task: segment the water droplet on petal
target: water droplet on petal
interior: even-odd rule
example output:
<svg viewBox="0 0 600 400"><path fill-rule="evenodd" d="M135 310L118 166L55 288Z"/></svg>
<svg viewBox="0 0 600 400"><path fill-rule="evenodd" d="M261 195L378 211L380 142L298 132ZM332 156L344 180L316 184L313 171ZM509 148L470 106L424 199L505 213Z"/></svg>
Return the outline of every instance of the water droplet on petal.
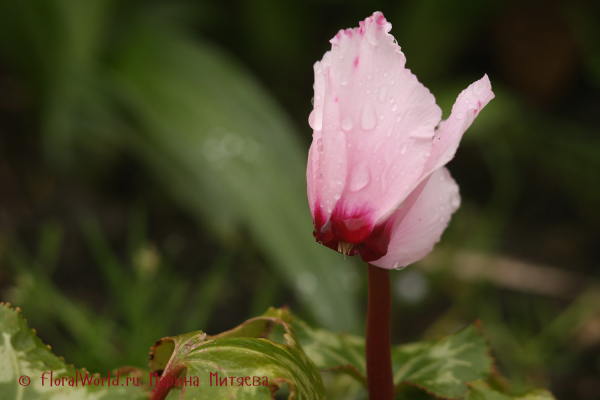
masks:
<svg viewBox="0 0 600 400"><path fill-rule="evenodd" d="M369 42L370 43L375 46L376 46L379 44L379 40L376 35L370 32L367 32L366 37Z"/></svg>
<svg viewBox="0 0 600 400"><path fill-rule="evenodd" d="M384 71L383 76L386 77L387 77L388 73L387 71Z"/></svg>
<svg viewBox="0 0 600 400"><path fill-rule="evenodd" d="M387 86L382 86L379 92L379 94L378 98L381 103L384 103L386 98L387 90Z"/></svg>
<svg viewBox="0 0 600 400"><path fill-rule="evenodd" d="M309 124L313 130L321 130L322 128L323 116L323 110L322 106L318 106L313 110L309 116Z"/></svg>
<svg viewBox="0 0 600 400"><path fill-rule="evenodd" d="M452 207L457 208L460 206L460 198L458 194L454 194L451 198L450 202Z"/></svg>
<svg viewBox="0 0 600 400"><path fill-rule="evenodd" d="M375 70L376 74L377 73L380 71L379 67L376 67Z"/></svg>
<svg viewBox="0 0 600 400"><path fill-rule="evenodd" d="M342 119L341 124L341 129L345 131L348 131L352 129L353 128L353 124L351 118L348 116L346 116Z"/></svg>
<svg viewBox="0 0 600 400"><path fill-rule="evenodd" d="M367 76L366 76L368 80L370 80L374 77L373 76L372 74L367 74Z"/></svg>
<svg viewBox="0 0 600 400"><path fill-rule="evenodd" d="M346 76L342 76L340 82L342 86L347 85L348 81L348 78Z"/></svg>
<svg viewBox="0 0 600 400"><path fill-rule="evenodd" d="M395 80L393 78L390 82L391 85L394 85L395 84Z"/></svg>
<svg viewBox="0 0 600 400"><path fill-rule="evenodd" d="M374 129L377 123L377 118L373 104L367 103L363 108L361 116L361 126L364 130L369 131Z"/></svg>
<svg viewBox="0 0 600 400"><path fill-rule="evenodd" d="M385 118L384 114L380 114L379 117L380 120L383 120Z"/></svg>
<svg viewBox="0 0 600 400"><path fill-rule="evenodd" d="M398 110L398 105L395 103L394 103L391 108L394 112Z"/></svg>
<svg viewBox="0 0 600 400"><path fill-rule="evenodd" d="M343 184L342 183L342 180L338 180L340 179L336 180L336 184L339 185Z"/></svg>
<svg viewBox="0 0 600 400"><path fill-rule="evenodd" d="M398 261L396 262L395 262L393 266L394 270L398 270L397 271L401 270L405 268L405 266L401 266L400 262Z"/></svg>
<svg viewBox="0 0 600 400"><path fill-rule="evenodd" d="M478 81L473 84L472 89L473 94L474 94L477 96L481 94L483 92L484 88L484 83L479 81Z"/></svg>
<svg viewBox="0 0 600 400"><path fill-rule="evenodd" d="M402 118L402 115L401 114L397 114L396 118L396 122L400 122Z"/></svg>
<svg viewBox="0 0 600 400"><path fill-rule="evenodd" d="M390 125L386 133L386 137L390 138L393 132L393 125L394 124Z"/></svg>
<svg viewBox="0 0 600 400"><path fill-rule="evenodd" d="M403 145L400 150L400 154L405 154L407 150L407 144L403 144Z"/></svg>
<svg viewBox="0 0 600 400"><path fill-rule="evenodd" d="M352 174L350 186L350 191L356 192L364 188L370 181L370 175L369 170L365 162L357 166L354 170Z"/></svg>
<svg viewBox="0 0 600 400"><path fill-rule="evenodd" d="M458 112L456 115L456 119L459 119L460 120L464 118L465 116L466 115L462 112Z"/></svg>
<svg viewBox="0 0 600 400"><path fill-rule="evenodd" d="M336 193L334 196L335 199L338 200L340 199L341 195L340 193Z"/></svg>

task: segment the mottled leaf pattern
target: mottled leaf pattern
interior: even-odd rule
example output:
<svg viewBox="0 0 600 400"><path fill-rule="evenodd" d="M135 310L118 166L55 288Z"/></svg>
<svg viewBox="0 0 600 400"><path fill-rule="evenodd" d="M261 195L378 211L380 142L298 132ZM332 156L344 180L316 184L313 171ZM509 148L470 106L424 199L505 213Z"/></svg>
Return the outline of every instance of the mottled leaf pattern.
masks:
<svg viewBox="0 0 600 400"><path fill-rule="evenodd" d="M319 371L302 350L289 324L292 318L286 309L270 309L263 316L251 319L236 328L215 336L207 336L201 332L195 332L179 336L162 339L153 349L154 358L151 365L153 370L161 369L165 364L165 352L161 346L170 346L174 349L168 365L163 374L184 366L187 370L185 377L189 380L198 377L199 386L184 386L181 399L210 400L223 398L248 399L271 399L274 392L285 382L297 400L323 399L325 395L325 389ZM277 324L283 328L284 343L278 343L265 338Z"/></svg>
<svg viewBox="0 0 600 400"><path fill-rule="evenodd" d="M489 354L489 349L485 340L476 325L470 325L453 335L436 342L422 342L395 347L392 351L392 358L394 373L394 380L397 385L408 384L416 385L438 396L449 398L457 398L463 395L467 389L466 383L481 379L487 379L491 372L493 360Z"/></svg>
<svg viewBox="0 0 600 400"><path fill-rule="evenodd" d="M119 386L97 385L90 385L74 387L68 386L50 386L48 378L42 385L41 377L43 373L52 371L54 378L75 377L76 373L92 375L83 370L76 370L72 365L68 365L60 358L54 355L46 345L38 338L33 330L29 328L19 309L13 309L7 304L1 303L0 311L0 400L32 400L36 399L53 400L139 400L148 398L141 384L136 387L131 384L127 386L124 381L124 376L120 375ZM29 384L25 386L18 383L22 376L27 376L23 382Z"/></svg>
<svg viewBox="0 0 600 400"><path fill-rule="evenodd" d="M467 400L555 400L555 398L549 391L542 389L537 389L526 394L518 396L512 396L498 392L492 389L484 382L480 380L469 385L470 389L464 399Z"/></svg>
<svg viewBox="0 0 600 400"><path fill-rule="evenodd" d="M454 399L464 395L467 390L467 383L480 379L487 379L491 371L492 361L486 341L476 326L471 325L451 336L435 342L423 342L393 347L392 352L394 379L399 394L405 391L411 391L410 386L421 388L435 396ZM350 374L362 382L366 382L366 375L364 355L365 350L363 338L345 334L335 334L322 329L313 328L296 317L291 324L297 331L297 336L305 352L321 370L337 370Z"/></svg>

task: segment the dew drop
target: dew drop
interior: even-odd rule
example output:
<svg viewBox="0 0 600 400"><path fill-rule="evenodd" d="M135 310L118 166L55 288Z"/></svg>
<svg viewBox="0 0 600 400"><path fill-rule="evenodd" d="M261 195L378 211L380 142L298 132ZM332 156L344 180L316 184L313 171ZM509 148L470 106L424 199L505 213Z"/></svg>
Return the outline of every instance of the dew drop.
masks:
<svg viewBox="0 0 600 400"><path fill-rule="evenodd" d="M322 106L318 106L310 113L309 118L309 124L313 130L320 130L322 129L323 115L323 110Z"/></svg>
<svg viewBox="0 0 600 400"><path fill-rule="evenodd" d="M400 154L405 154L407 150L407 144L403 144L400 150Z"/></svg>
<svg viewBox="0 0 600 400"><path fill-rule="evenodd" d="M380 71L379 67L376 67L375 70L376 74L377 73Z"/></svg>
<svg viewBox="0 0 600 400"><path fill-rule="evenodd" d="M452 196L450 202L452 207L457 208L460 206L460 198L458 194L456 194Z"/></svg>
<svg viewBox="0 0 600 400"><path fill-rule="evenodd" d="M398 105L395 103L394 103L391 108L394 112L398 110Z"/></svg>
<svg viewBox="0 0 600 400"><path fill-rule="evenodd" d="M391 85L394 85L395 84L395 80L393 78L390 82Z"/></svg>
<svg viewBox="0 0 600 400"><path fill-rule="evenodd" d="M383 76L386 77L387 77L388 73L387 71L384 71Z"/></svg>
<svg viewBox="0 0 600 400"><path fill-rule="evenodd" d="M379 94L378 98L381 103L384 103L386 98L387 90L387 86L383 85L385 86L382 86L379 92Z"/></svg>
<svg viewBox="0 0 600 400"><path fill-rule="evenodd" d="M396 118L396 122L400 122L402 118L402 115L401 114L397 114Z"/></svg>
<svg viewBox="0 0 600 400"><path fill-rule="evenodd" d="M370 80L374 77L373 76L372 74L367 74L367 76L366 76L368 80Z"/></svg>
<svg viewBox="0 0 600 400"><path fill-rule="evenodd" d="M341 195L340 193L336 193L334 196L335 199L338 200L340 199Z"/></svg>
<svg viewBox="0 0 600 400"><path fill-rule="evenodd" d="M402 270L406 267L405 266L401 266L400 262L398 261L396 262L395 262L393 266L394 270L398 270L396 271Z"/></svg>
<svg viewBox="0 0 600 400"><path fill-rule="evenodd" d="M370 32L367 32L366 37L369 42L370 43L375 46L376 46L379 44L379 40L376 35Z"/></svg>
<svg viewBox="0 0 600 400"><path fill-rule="evenodd" d="M361 115L361 126L364 130L369 131L374 129L377 123L377 118L373 104L367 103L363 108Z"/></svg>
<svg viewBox="0 0 600 400"><path fill-rule="evenodd" d="M380 120L383 120L385 118L384 114L380 114L379 117Z"/></svg>
<svg viewBox="0 0 600 400"><path fill-rule="evenodd" d="M386 133L386 137L390 138L393 132L393 123L388 129Z"/></svg>
<svg viewBox="0 0 600 400"><path fill-rule="evenodd" d="M342 183L342 180L338 179L337 181L336 179L336 184L339 185L343 184Z"/></svg>
<svg viewBox="0 0 600 400"><path fill-rule="evenodd" d="M342 76L340 82L342 86L347 85L348 81L348 80L347 76Z"/></svg>
<svg viewBox="0 0 600 400"><path fill-rule="evenodd" d="M473 84L472 89L473 94L477 95L476 96L480 95L483 91L484 90L484 86L483 82L478 81Z"/></svg>
<svg viewBox="0 0 600 400"><path fill-rule="evenodd" d="M362 189L367 186L370 181L370 175L369 170L365 162L357 166L354 170L352 176L350 184L350 191L356 192Z"/></svg>
<svg viewBox="0 0 600 400"><path fill-rule="evenodd" d="M459 119L460 120L464 118L465 116L466 115L462 112L458 112L456 115L456 119Z"/></svg>
<svg viewBox="0 0 600 400"><path fill-rule="evenodd" d="M351 118L348 116L346 116L342 119L341 124L341 129L345 131L348 131L352 129L353 128L353 124Z"/></svg>

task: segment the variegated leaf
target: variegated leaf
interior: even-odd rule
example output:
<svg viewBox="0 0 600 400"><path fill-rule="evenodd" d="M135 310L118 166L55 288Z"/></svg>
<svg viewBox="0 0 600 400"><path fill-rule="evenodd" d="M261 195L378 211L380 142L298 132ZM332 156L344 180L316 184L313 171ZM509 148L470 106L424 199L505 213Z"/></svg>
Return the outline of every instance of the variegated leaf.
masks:
<svg viewBox="0 0 600 400"><path fill-rule="evenodd" d="M123 371L113 372L110 380L106 379L108 374L104 375L104 382L99 374L93 375L85 370L77 370L71 365L67 365L64 360L51 353L49 346L44 345L33 330L29 328L19 309L12 309L9 304L0 303L0 400L7 400L93 400L140 400L149 398L141 383L135 384L141 380L132 377L128 380ZM54 382L50 385L50 376Z"/></svg>
<svg viewBox="0 0 600 400"><path fill-rule="evenodd" d="M215 336L207 336L201 332L195 332L175 337L164 338L153 347L151 367L153 371L163 370L162 377L177 376L184 367L187 372L177 380L183 379L192 383L196 377L199 385L183 385L180 399L210 400L224 398L270 400L273 394L283 383L287 384L295 400L315 400L325 398L325 390L320 373L313 363L302 350L289 324L292 318L287 309L271 309L262 316L251 319L236 328ZM277 327L283 327L283 344L265 338Z"/></svg>
<svg viewBox="0 0 600 400"><path fill-rule="evenodd" d="M501 393L491 388L483 381L479 380L469 385L470 389L464 399L467 400L556 400L552 394L546 390L542 389L537 389L523 395L513 396Z"/></svg>

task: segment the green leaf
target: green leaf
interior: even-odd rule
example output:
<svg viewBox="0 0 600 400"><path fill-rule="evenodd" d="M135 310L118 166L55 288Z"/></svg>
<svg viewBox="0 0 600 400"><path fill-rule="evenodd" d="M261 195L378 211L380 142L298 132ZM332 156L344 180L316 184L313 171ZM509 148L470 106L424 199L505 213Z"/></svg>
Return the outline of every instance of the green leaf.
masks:
<svg viewBox="0 0 600 400"><path fill-rule="evenodd" d="M487 379L491 372L492 362L488 346L478 327L471 325L451 336L435 342L421 342L393 347L392 352L395 388L399 394L412 390L410 386L416 386L439 397L448 398L458 398L468 390L467 383L480 379ZM348 374L366 384L365 346L363 338L346 334L335 334L322 329L313 328L296 317L292 323L297 332L297 336L305 352L321 370L337 370Z"/></svg>
<svg viewBox="0 0 600 400"><path fill-rule="evenodd" d="M354 377L366 386L365 338L357 336L343 333L339 334L323 329L311 327L305 322L295 316L292 325L296 330L298 339L304 351L313 361L320 370L332 370L344 372Z"/></svg>
<svg viewBox="0 0 600 400"><path fill-rule="evenodd" d="M90 376L94 379L101 377L97 374L93 376L85 370L76 370L73 365L67 365L62 358L58 357L51 352L49 346L44 345L33 330L29 328L19 309L12 309L9 304L0 303L0 381L0 391L3 400L20 399L71 400L122 400L148 399L147 394L142 386L133 386L134 379L130 381L128 386L125 380L124 371L119 371L119 380L115 381L116 370L111 373L111 383L118 384L109 386L107 382L97 385L93 383L82 386L81 375L86 381ZM50 386L49 376L51 372L55 381L58 377L63 381L65 386ZM68 385L70 379L73 383L78 376L78 387ZM46 379L42 380L44 372ZM28 384L23 386L20 382Z"/></svg>
<svg viewBox="0 0 600 400"><path fill-rule="evenodd" d="M469 391L464 399L467 400L555 400L555 398L549 391L542 389L537 389L523 395L518 396L514 396L501 393L490 388L485 382L479 380L469 385L470 387Z"/></svg>
<svg viewBox="0 0 600 400"><path fill-rule="evenodd" d="M290 324L292 317L287 310L270 308L263 316L251 319L231 330L215 336L208 336L200 331L162 339L153 348L151 354L151 368L153 372L162 370L162 377L178 377L185 368L185 378L193 384L181 386L182 394L180 399L211 399L225 398L248 399L272 399L272 395L282 384L286 382L294 399L321 399L325 397L325 389L318 369L302 350ZM284 343L277 343L266 338L277 326L282 327Z"/></svg>
<svg viewBox="0 0 600 400"><path fill-rule="evenodd" d="M457 398L463 395L467 389L467 383L480 379L487 379L491 372L493 360L489 353L487 342L476 325L470 325L451 336L435 342L420 342L396 347L392 349L392 359L394 374L394 381L400 390L405 384L418 386L439 397L452 398Z"/></svg>

